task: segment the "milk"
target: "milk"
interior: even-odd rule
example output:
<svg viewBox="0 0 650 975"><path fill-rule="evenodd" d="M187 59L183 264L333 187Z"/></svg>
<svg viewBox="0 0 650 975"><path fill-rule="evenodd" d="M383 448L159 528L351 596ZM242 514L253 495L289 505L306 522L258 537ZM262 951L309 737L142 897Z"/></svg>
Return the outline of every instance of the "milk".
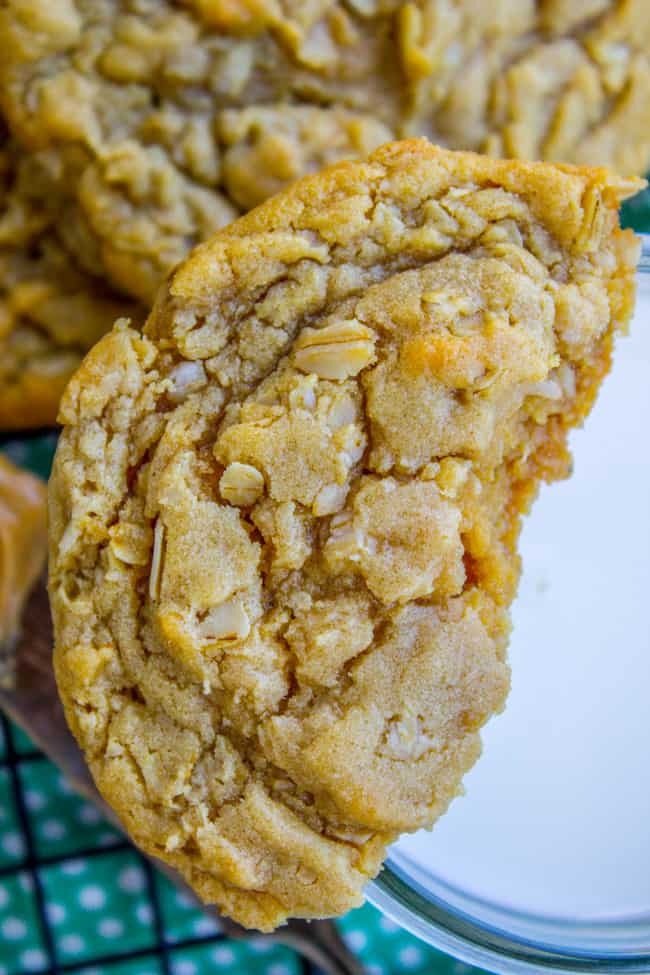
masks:
<svg viewBox="0 0 650 975"><path fill-rule="evenodd" d="M521 538L524 572L514 609L511 647L512 691L504 714L492 720L483 732L484 755L466 778L466 795L457 799L432 832L401 838L391 855L403 870L411 871L414 863L450 885L494 903L540 914L596 919L650 914L650 296L639 305L630 336L618 341L614 368L585 427L571 436L576 471L569 481L543 488Z"/></svg>

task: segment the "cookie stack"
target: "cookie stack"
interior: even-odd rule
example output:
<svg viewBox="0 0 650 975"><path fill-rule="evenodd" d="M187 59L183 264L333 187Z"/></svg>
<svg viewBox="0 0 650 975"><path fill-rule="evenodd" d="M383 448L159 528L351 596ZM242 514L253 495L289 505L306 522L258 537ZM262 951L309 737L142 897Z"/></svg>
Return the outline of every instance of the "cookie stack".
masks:
<svg viewBox="0 0 650 975"><path fill-rule="evenodd" d="M201 896L244 924L268 930L289 918L335 915L352 907L398 833L432 825L461 788L462 777L480 753L479 728L506 701L508 613L518 582L517 535L540 482L568 475L567 432L587 415L610 361L614 336L631 317L638 245L618 224L618 204L644 184L636 178L650 162L650 10L645 2L597 0L264 3L253 0L10 0L0 13L0 98L5 120L0 268L5 312L0 365L0 422L13 427L53 422L63 387L92 345L60 401L61 436L51 484L50 594L55 628L55 669L66 715L100 789L139 846L178 869Z"/></svg>
<svg viewBox="0 0 650 975"><path fill-rule="evenodd" d="M163 278L193 246L297 178L341 158L361 157L389 139L422 135L441 145L502 156L613 166L626 175L644 173L650 161L650 10L645 0L529 0L408 2L205 0L8 0L0 12L0 109L5 119L1 149L0 282L0 427L7 429L53 423L63 386L85 352L120 314L141 324Z"/></svg>

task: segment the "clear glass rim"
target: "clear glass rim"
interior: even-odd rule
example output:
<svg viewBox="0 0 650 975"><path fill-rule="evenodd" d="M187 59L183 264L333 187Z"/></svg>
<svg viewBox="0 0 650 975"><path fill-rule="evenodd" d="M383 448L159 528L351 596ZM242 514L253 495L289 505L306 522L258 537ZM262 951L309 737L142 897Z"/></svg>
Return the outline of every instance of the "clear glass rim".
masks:
<svg viewBox="0 0 650 975"><path fill-rule="evenodd" d="M422 940L464 962L503 975L523 975L546 970L560 973L650 973L650 903L647 914L636 918L613 919L605 921L557 918L531 915L489 903L438 881L434 889L421 883L399 865L399 858L389 857L381 873L366 889L367 899L387 917ZM646 295L650 287L650 234L641 234L642 250L638 268L638 282Z"/></svg>
<svg viewBox="0 0 650 975"><path fill-rule="evenodd" d="M366 896L371 903L400 926L424 941L464 962L504 975L527 975L544 970L566 973L648 973L650 969L650 914L639 918L597 922L538 916L491 904L438 882L435 891L408 877L390 857L380 875L367 887Z"/></svg>

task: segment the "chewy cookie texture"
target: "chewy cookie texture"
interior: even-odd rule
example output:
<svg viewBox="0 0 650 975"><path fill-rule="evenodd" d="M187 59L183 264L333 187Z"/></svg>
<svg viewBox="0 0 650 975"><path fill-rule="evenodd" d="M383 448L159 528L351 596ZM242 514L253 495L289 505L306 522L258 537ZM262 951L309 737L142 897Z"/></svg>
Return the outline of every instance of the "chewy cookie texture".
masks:
<svg viewBox="0 0 650 975"><path fill-rule="evenodd" d="M56 633L55 670L67 717L101 790L140 847L177 868L202 897L247 926L269 929L289 918L340 914L361 901L363 884L378 871L388 844L401 832L431 826L460 790L462 776L480 754L479 728L504 703L508 688L508 609L518 581L517 534L540 481L567 476L567 431L584 419L609 364L613 336L631 317L637 241L618 227L617 206L637 185L605 170L495 161L413 140L384 147L364 162L341 163L300 181L223 230L183 262L163 287L142 334L121 322L90 352L63 397L63 429L51 482L50 592Z"/></svg>
<svg viewBox="0 0 650 975"><path fill-rule="evenodd" d="M54 420L56 402L77 357L92 345L124 294L149 306L164 275L197 243L300 176L341 158L362 157L391 138L424 135L440 144L494 155L613 165L625 174L644 172L650 160L650 6L646 0L475 0L412 2L268 2L208 0L8 0L0 11L0 104L15 139L29 156L32 217L50 223L53 232L39 237L37 260L19 239L0 267L0 295L17 280L37 283L35 290L22 285L17 301L6 300L7 318L0 328L4 369L0 426L26 426ZM43 311L42 290L49 290L48 309Z"/></svg>
<svg viewBox="0 0 650 975"><path fill-rule="evenodd" d="M56 228L65 218L64 209L55 194L49 194L47 176L29 155L22 154L6 139L0 145L0 429L30 428L52 424L66 383L91 345L109 329L118 315L130 315L135 321L144 319L135 302L111 293L101 280L84 272L66 251L57 235ZM44 208L41 192L48 198L48 207Z"/></svg>
<svg viewBox="0 0 650 975"><path fill-rule="evenodd" d="M362 156L390 139L422 135L439 144L501 156L614 166L626 175L644 173L650 159L650 8L646 0L534 0L398 2L265 2L202 0L8 0L0 12L0 102L15 136L25 148L40 153L69 201L60 234L80 265L140 300L150 303L163 276L198 242L300 176L341 158Z"/></svg>

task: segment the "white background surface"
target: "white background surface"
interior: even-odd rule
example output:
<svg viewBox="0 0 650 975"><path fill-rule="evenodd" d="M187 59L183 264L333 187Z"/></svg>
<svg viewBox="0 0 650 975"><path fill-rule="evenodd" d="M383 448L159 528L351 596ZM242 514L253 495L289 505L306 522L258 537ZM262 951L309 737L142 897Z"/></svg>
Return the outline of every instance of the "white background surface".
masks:
<svg viewBox="0 0 650 975"><path fill-rule="evenodd" d="M505 712L484 729L484 755L466 779L466 796L458 799L432 832L403 838L396 849L425 865L442 880L498 903L533 912L594 918L650 914L650 295L639 304L629 337L619 339L614 368L584 429L572 435L575 472L571 480L544 488L521 536L524 573L513 615L514 628L510 656L513 673L512 692Z"/></svg>

